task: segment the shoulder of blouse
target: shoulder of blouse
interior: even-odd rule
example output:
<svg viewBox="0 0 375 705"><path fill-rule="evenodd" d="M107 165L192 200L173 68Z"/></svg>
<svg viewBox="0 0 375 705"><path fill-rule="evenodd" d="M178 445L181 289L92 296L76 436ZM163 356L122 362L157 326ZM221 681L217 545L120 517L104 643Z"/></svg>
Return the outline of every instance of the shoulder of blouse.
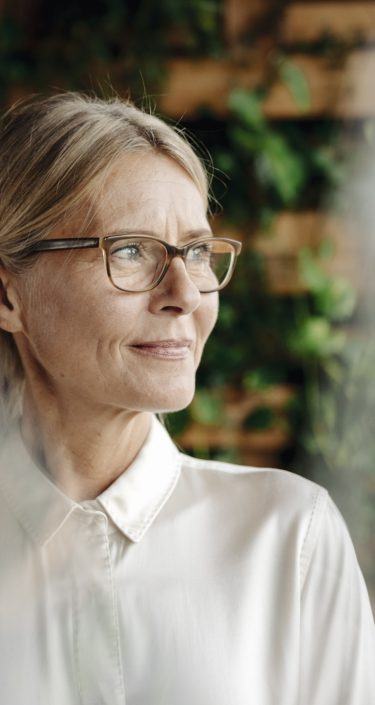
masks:
<svg viewBox="0 0 375 705"><path fill-rule="evenodd" d="M280 469L238 465L225 462L194 458L181 453L181 472L195 488L195 492L217 497L222 506L228 505L228 511L235 505L237 518L246 521L257 531L268 524L273 523L280 531L279 537L281 542L283 535L286 540L294 543L294 549L300 570L300 584L302 589L317 540L325 541L325 526L328 514L332 506L339 512L330 497L326 489L314 482L292 472ZM345 525L342 519L342 530L345 534Z"/></svg>

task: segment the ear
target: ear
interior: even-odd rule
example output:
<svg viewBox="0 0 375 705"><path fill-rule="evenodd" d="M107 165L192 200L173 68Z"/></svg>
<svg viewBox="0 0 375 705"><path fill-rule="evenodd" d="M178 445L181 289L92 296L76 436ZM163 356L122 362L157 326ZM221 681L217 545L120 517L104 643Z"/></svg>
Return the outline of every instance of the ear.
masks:
<svg viewBox="0 0 375 705"><path fill-rule="evenodd" d="M15 333L23 330L20 299L13 277L4 267L0 262L0 328L10 333Z"/></svg>

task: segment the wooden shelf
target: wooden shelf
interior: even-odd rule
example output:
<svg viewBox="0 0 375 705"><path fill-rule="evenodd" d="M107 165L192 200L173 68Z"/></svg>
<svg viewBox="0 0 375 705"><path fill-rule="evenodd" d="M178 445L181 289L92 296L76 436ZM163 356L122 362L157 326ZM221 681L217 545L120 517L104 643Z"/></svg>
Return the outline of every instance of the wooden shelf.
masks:
<svg viewBox="0 0 375 705"><path fill-rule="evenodd" d="M279 414L283 412L287 404L295 397L296 391L293 386L285 384L275 384L261 391L245 391L233 388L228 388L224 389L222 394L225 406L227 422L239 428L249 414L257 408L261 406L267 406L275 412Z"/></svg>
<svg viewBox="0 0 375 705"><path fill-rule="evenodd" d="M273 451L278 451L289 444L291 440L290 435L281 429L274 429L258 431L246 431L235 429L215 428L198 424L192 426L177 438L178 443L188 448L201 447L208 447L219 449L237 448L240 450L253 450L258 452L262 450Z"/></svg>
<svg viewBox="0 0 375 705"><path fill-rule="evenodd" d="M315 42L325 34L329 34L340 40L349 41L358 34L366 42L373 41L375 37L375 3L358 1L346 2L328 2L319 0L314 2L292 2L287 9L284 20L281 25L280 40L287 43L302 42Z"/></svg>
<svg viewBox="0 0 375 705"><path fill-rule="evenodd" d="M174 439L184 452L198 452L207 449L224 452L234 450L238 457L238 462L248 465L267 467L275 467L279 462L280 453L292 445L293 439L285 432L280 429L248 432L228 429L215 429L208 427L198 425L190 427L188 431Z"/></svg>
<svg viewBox="0 0 375 705"><path fill-rule="evenodd" d="M319 116L323 115L347 118L363 118L375 115L375 92L373 88L373 77L375 73L375 50L355 50L349 55L344 69L331 64L325 58L302 55L293 55L293 61L303 73L309 86L311 98L311 103L309 109L302 109L297 105L288 88L280 83L276 84L271 91L264 105L265 114L271 118L294 118ZM206 106L222 117L228 114L228 98L231 91L236 88L252 89L261 83L265 72L264 61L256 59L256 54L248 54L237 59L174 59L169 62L169 76L166 81L163 94L159 97L158 108L161 112L175 118L196 116L201 108Z"/></svg>
<svg viewBox="0 0 375 705"><path fill-rule="evenodd" d="M240 461L249 464L265 466L273 465L277 462L280 452L291 445L293 440L290 434L285 429L285 409L288 402L295 397L296 391L293 386L279 384L268 388L262 391L246 392L232 388L223 389L223 396L226 415L226 421L220 426L215 426L194 422L181 434L175 437L176 442L186 451L205 449L220 451L235 450L238 454ZM275 420L272 428L261 430L246 430L241 426L245 420L259 406L267 406L274 412Z"/></svg>
<svg viewBox="0 0 375 705"><path fill-rule="evenodd" d="M286 7L278 35L280 41L285 43L306 42L313 42L319 39L323 33L331 35L338 39L347 41L359 34L366 41L371 41L375 39L375 3L370 1L365 2L357 1L336 2L321 0L316 0L312 2L292 2ZM229 45L235 45L248 32L252 25L266 14L269 9L269 3L264 0L226 0L224 10L226 37Z"/></svg>
<svg viewBox="0 0 375 705"><path fill-rule="evenodd" d="M270 235L258 234L252 244L255 250L263 254L266 260L266 271L270 287L274 293L284 294L302 293L305 287L299 276L299 254L303 248L316 250L322 242L329 241L333 247L333 254L324 264L325 271L329 274L342 276L349 280L357 291L361 290L362 283L360 268L360 257L358 245L358 236L348 222L335 217L312 212L298 213L283 212L276 220Z"/></svg>
<svg viewBox="0 0 375 705"><path fill-rule="evenodd" d="M283 211L275 220L269 233L260 232L250 237L239 230L233 228L229 229L219 223L215 227L215 232L242 240L248 248L261 254L264 258L266 275L270 291L278 295L291 295L305 292L305 287L299 276L299 254L304 247L316 251L321 243L327 240L332 243L333 249L332 257L325 262L324 267L328 274L343 276L348 279L360 294L365 284L361 271L360 239L354 225L335 216L311 211L301 212Z"/></svg>

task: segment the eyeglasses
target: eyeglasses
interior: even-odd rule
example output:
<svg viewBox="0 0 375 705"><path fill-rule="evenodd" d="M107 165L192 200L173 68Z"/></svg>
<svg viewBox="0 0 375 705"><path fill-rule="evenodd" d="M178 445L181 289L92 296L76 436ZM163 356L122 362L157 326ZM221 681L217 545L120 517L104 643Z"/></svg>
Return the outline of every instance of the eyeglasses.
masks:
<svg viewBox="0 0 375 705"><path fill-rule="evenodd" d="M136 233L127 235L115 235L91 238L73 238L40 240L27 249L26 255L42 252L74 249L101 248L107 275L115 288L130 293L138 293L148 291L154 288L162 281L174 257L179 257L183 259L188 275L201 293L209 293L220 290L227 285L233 273L236 261L242 246L239 241L220 237L212 237L193 241L182 247L173 246L166 242L151 236Z"/></svg>

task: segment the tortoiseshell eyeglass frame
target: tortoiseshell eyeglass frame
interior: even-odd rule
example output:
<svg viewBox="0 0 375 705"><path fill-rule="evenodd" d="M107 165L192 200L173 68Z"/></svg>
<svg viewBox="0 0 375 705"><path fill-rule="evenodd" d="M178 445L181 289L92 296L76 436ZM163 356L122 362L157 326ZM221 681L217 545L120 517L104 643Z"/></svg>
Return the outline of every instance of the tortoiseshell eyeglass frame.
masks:
<svg viewBox="0 0 375 705"><path fill-rule="evenodd" d="M66 250L101 248L107 275L111 283L116 289L130 293L141 293L154 289L163 279L174 257L181 257L185 263L189 250L202 244L217 242L227 243L231 249L230 253L231 259L227 274L222 282L213 289L201 291L201 293L210 293L223 289L229 282L233 274L237 258L240 253L242 246L241 242L233 239L222 237L207 237L191 241L181 247L174 246L158 238L139 232L134 232L130 234L82 238L75 237L59 239L52 239L40 240L25 250L25 256L46 252ZM125 289L117 285L112 278L109 259L110 247L114 242L127 240L131 243L135 238L156 241L165 248L165 262L157 279L150 285L141 289L133 290Z"/></svg>

